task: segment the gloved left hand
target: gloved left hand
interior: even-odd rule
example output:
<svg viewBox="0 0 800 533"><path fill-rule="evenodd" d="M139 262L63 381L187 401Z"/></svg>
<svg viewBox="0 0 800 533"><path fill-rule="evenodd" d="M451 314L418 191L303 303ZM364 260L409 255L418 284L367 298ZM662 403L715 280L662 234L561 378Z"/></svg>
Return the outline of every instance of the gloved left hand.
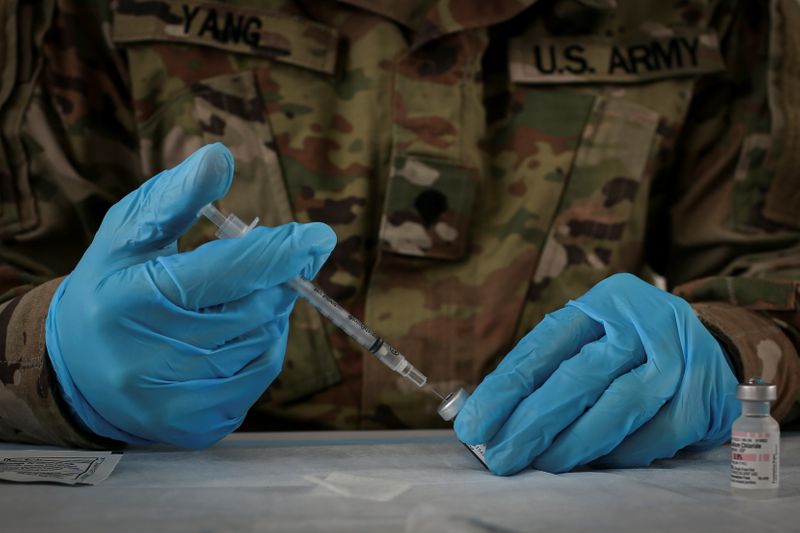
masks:
<svg viewBox="0 0 800 533"><path fill-rule="evenodd" d="M628 274L617 274L603 281L567 306L545 317L479 385L457 417L455 427L458 437L467 444L486 444L486 460L492 472L506 476L530 466L549 472L563 472L584 464L614 467L644 466L659 458L668 458L685 447L706 448L722 445L730 436L730 427L741 410L735 396L737 381L720 346L695 315L688 303Z"/></svg>

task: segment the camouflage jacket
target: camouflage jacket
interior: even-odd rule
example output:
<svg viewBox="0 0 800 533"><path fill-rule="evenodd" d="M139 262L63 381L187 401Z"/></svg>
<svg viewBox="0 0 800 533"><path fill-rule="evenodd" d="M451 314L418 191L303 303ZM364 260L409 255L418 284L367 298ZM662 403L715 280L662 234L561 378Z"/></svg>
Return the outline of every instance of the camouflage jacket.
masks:
<svg viewBox="0 0 800 533"><path fill-rule="evenodd" d="M800 190L795 159L800 159L800 38L800 5L792 0L504 0L180 1L31 0L0 3L0 69L0 237L0 439L92 446L102 444L76 427L64 411L46 352L42 326L52 292L90 242L108 207L152 174L174 164L205 143L221 141L232 149L237 167L233 188L219 206L249 220L257 216L268 224L320 220L334 227L340 242L316 283L394 344L442 390L475 385L540 318L614 272L661 273L670 289L695 303L696 312L731 355L740 377L759 374L780 386L775 415L790 418L800 387L798 353L800 254ZM430 427L440 425L432 399L412 390L300 302L293 316L284 371L248 416L246 429ZM200 223L179 244L187 250L212 238L210 228Z"/></svg>

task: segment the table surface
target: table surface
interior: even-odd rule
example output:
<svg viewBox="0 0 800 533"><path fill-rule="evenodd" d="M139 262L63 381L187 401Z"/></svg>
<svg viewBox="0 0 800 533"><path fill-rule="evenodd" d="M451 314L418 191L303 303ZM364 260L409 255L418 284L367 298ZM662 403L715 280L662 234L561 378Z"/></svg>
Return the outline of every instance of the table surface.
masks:
<svg viewBox="0 0 800 533"><path fill-rule="evenodd" d="M110 478L96 486L0 483L0 531L162 531L383 531L431 532L580 531L800 531L800 433L782 436L781 489L776 498L761 500L732 494L728 487L729 449L725 447L699 454L683 454L645 469L581 471L558 475L532 471L506 478L491 476L448 431L400 431L390 432L241 433L232 435L208 450L190 451L161 448L135 448L128 450Z"/></svg>

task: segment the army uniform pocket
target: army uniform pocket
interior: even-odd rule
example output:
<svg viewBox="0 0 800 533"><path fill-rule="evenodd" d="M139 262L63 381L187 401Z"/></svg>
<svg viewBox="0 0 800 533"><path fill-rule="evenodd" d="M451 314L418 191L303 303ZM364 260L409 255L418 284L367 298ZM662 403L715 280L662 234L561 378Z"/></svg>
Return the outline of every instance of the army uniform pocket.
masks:
<svg viewBox="0 0 800 533"><path fill-rule="evenodd" d="M382 251L403 255L442 259L459 259L467 255L469 230L477 180L465 167L446 161L402 154L394 159L387 186L386 199L379 234Z"/></svg>
<svg viewBox="0 0 800 533"><path fill-rule="evenodd" d="M228 194L217 202L224 211L233 213L248 222L258 216L266 225L276 225L290 222L294 219L278 159L273 144L273 137L251 71L220 76L193 83L190 88L166 104L141 126L143 136L154 141L147 146L154 174L160 166L171 166L175 161L165 165L164 160L181 159L205 143L222 142L231 150L235 164L234 178ZM265 394L272 402L286 403L322 390L338 382L341 378L320 315L307 303L301 300L297 304L291 318L284 369ZM215 228L206 221L200 221L179 240L180 250L189 250L213 239Z"/></svg>
<svg viewBox="0 0 800 533"><path fill-rule="evenodd" d="M20 128L34 92L40 69L39 51L52 16L54 1L48 0L35 4L31 3L7 2L0 3L0 26L3 30L0 42L0 237L7 237L35 227L39 222L35 200L29 177L28 161L21 137Z"/></svg>
<svg viewBox="0 0 800 533"><path fill-rule="evenodd" d="M656 133L661 116L656 111L632 101L598 95L582 132L556 214L551 224L528 291L528 302L522 314L517 334L522 335L547 313L578 296L609 275L621 271L638 272L644 261L642 243L644 233L653 157L659 139Z"/></svg>
<svg viewBox="0 0 800 533"><path fill-rule="evenodd" d="M800 21L800 6L793 2L777 2L773 5L770 20L771 27L769 49L770 59L767 72L756 72L754 83L765 78L768 85L766 90L767 102L771 113L769 130L750 134L742 139L734 180L734 203L732 214L736 227L750 233L757 231L777 232L800 229L800 190L798 176L800 172L800 79L800 41L796 29ZM755 117L751 119L754 124L764 124ZM755 103L750 107L757 109Z"/></svg>
<svg viewBox="0 0 800 533"><path fill-rule="evenodd" d="M176 164L206 143L222 142L231 150L235 164L234 179L227 195L218 202L223 211L234 213L247 222L258 216L264 224L272 226L295 221L266 109L266 103L259 90L256 71L268 71L275 60L307 71L330 72L335 62L335 47L324 47L324 42L336 39L336 32L313 22L236 5L208 4L200 2L163 2L163 11L155 15L145 2L128 1L116 4L113 38L127 48L137 118L144 175L151 175ZM267 399L275 403L287 403L320 391L340 381L341 377L320 316L309 304L299 300L292 315L284 369L266 392ZM214 227L206 221L201 221L179 240L180 250L192 249L214 238Z"/></svg>
<svg viewBox="0 0 800 533"><path fill-rule="evenodd" d="M268 123L251 71L218 77L193 84L192 115L202 131L204 143L222 142L231 150L235 163L234 179L228 194L218 202L223 210L235 213L247 222L258 216L267 226L292 222L294 218ZM281 373L268 390L267 394L273 402L285 403L319 391L339 381L340 375L319 314L316 310L302 299L296 303L289 332L287 358ZM190 247L192 236L202 242L210 239L214 228L198 225L196 230L185 239Z"/></svg>
<svg viewBox="0 0 800 533"><path fill-rule="evenodd" d="M659 117L658 113L633 102L598 96L582 133L571 172L533 280L534 284L549 283L561 278L560 283L569 283L572 276L598 281L620 267L620 258L614 257L626 240L630 238L628 225L642 187L648 162L652 154ZM639 265L631 264L632 270Z"/></svg>

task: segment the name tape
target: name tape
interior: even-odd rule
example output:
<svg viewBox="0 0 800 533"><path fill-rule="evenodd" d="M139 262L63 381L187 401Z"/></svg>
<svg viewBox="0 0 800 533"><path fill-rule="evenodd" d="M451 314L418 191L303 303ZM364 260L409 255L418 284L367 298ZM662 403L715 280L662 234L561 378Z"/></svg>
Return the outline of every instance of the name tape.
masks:
<svg viewBox="0 0 800 533"><path fill-rule="evenodd" d="M115 7L113 38L115 42L130 43L149 41L171 41L208 46L232 52L273 58L331 74L335 68L338 33L335 29L309 20L277 13L250 9L210 2L161 0L156 7L153 1L117 0Z"/></svg>

